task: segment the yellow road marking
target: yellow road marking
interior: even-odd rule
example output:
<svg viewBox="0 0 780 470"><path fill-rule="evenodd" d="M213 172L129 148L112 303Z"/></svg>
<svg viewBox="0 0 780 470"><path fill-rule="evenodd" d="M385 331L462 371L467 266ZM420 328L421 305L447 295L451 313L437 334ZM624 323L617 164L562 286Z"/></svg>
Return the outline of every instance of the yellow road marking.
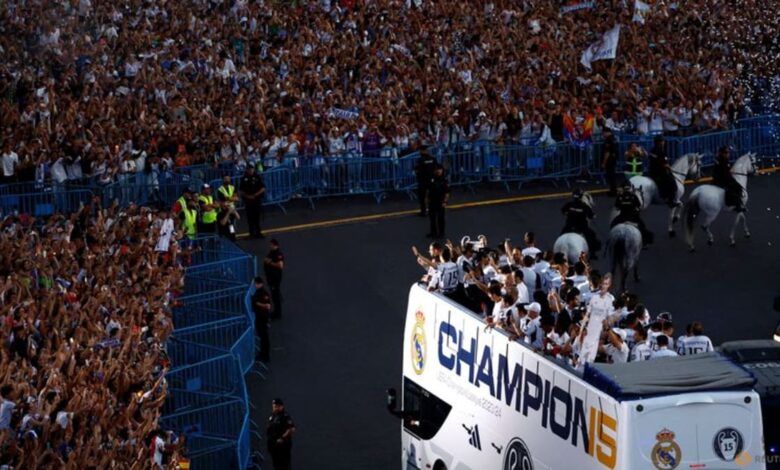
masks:
<svg viewBox="0 0 780 470"><path fill-rule="evenodd" d="M268 235L319 228L323 228L359 222L364 222L380 220L384 220L418 214L418 209L405 210L342 218L286 226L265 230L264 233ZM460 203L448 205L449 210L463 209L477 207L529 201L554 199L570 196L571 191L519 196ZM758 170L759 174L767 174L780 170L780 165ZM704 177L697 181L686 180L685 184L702 183L711 181L712 177ZM592 194L606 193L608 189L595 189L587 191ZM237 235L238 238L246 238L249 234L245 232Z"/></svg>

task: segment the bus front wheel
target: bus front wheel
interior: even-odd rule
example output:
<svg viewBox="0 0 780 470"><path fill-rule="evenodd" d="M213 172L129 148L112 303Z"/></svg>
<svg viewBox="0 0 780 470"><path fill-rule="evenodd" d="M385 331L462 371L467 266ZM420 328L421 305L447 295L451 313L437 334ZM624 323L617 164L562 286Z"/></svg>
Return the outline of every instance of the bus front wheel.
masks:
<svg viewBox="0 0 780 470"><path fill-rule="evenodd" d="M447 470L446 464L440 460L439 460L434 464L433 469L434 470Z"/></svg>

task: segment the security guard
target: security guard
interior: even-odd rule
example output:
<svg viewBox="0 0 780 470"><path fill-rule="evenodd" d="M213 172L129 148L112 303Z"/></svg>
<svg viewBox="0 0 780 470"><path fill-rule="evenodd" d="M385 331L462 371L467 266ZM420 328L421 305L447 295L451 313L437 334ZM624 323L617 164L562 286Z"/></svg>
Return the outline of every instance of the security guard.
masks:
<svg viewBox="0 0 780 470"><path fill-rule="evenodd" d="M675 190L676 184L667 156L665 146L665 142L662 136L656 136L653 150L651 150L649 166L649 177L654 180L658 189L660 197L671 207L675 207Z"/></svg>
<svg viewBox="0 0 780 470"><path fill-rule="evenodd" d="M255 315L255 328L256 334L260 342L260 349L255 359L267 363L270 359L270 344L268 324L272 308L271 298L268 292L264 287L264 283L262 278L258 276L254 279L255 287L255 291L251 298L253 311Z"/></svg>
<svg viewBox="0 0 780 470"><path fill-rule="evenodd" d="M445 211L448 201L450 193L449 186L442 165L436 164L433 176L430 181L429 189L428 187L430 231L426 236L430 238L443 238L445 233Z"/></svg>
<svg viewBox="0 0 780 470"><path fill-rule="evenodd" d="M196 239L198 234L197 221L198 211L196 202L191 200L186 200L181 207L181 211L180 215L181 221L181 227L186 237L190 240Z"/></svg>
<svg viewBox="0 0 780 470"><path fill-rule="evenodd" d="M273 305L273 310L272 319L280 319L282 315L282 305L281 284L284 265L284 256L280 249L279 241L275 239L271 239L269 244L270 248L269 252L264 259L264 271L269 284Z"/></svg>
<svg viewBox="0 0 780 470"><path fill-rule="evenodd" d="M608 128L604 132L603 156L602 163L602 167L605 173L605 178L609 187L608 196L613 197L617 195L617 179L616 170L618 154L618 146L614 135Z"/></svg>
<svg viewBox="0 0 780 470"><path fill-rule="evenodd" d="M427 150L423 149L420 153L420 156L415 165L415 171L417 182L417 195L420 206L420 211L419 215L424 217L427 213L426 199L430 188L431 181L433 178L437 161Z"/></svg>
<svg viewBox="0 0 780 470"><path fill-rule="evenodd" d="M292 419L285 409L283 400L280 398L275 398L272 402L272 413L269 419L266 435L267 441L267 446L272 459L274 470L287 470L291 469L291 458L292 436L296 429Z"/></svg>
<svg viewBox="0 0 780 470"><path fill-rule="evenodd" d="M623 185L616 201L615 206L619 212L612 222L611 227L621 223L628 222L636 224L642 235L643 243L643 247L645 247L653 242L653 233L648 230L640 216L641 206L641 202L639 198L636 194L630 182L626 181Z"/></svg>
<svg viewBox="0 0 780 470"><path fill-rule="evenodd" d="M191 188L187 187L189 188L185 188L182 194L175 202L172 208L172 212L177 215L181 214L182 209L186 207L193 196L193 192Z"/></svg>
<svg viewBox="0 0 780 470"><path fill-rule="evenodd" d="M222 184L218 189L217 194L217 198L221 205L218 224L218 228L221 236L234 240L236 232L235 223L240 217L235 208L235 204L239 199L236 192L236 188L232 184L230 175L224 175Z"/></svg>
<svg viewBox="0 0 780 470"><path fill-rule="evenodd" d="M203 184L201 193L198 197L198 201L200 206L201 216L199 227L199 231L202 233L216 233L217 217L217 206L211 193L210 186L207 184Z"/></svg>
<svg viewBox="0 0 780 470"><path fill-rule="evenodd" d="M725 190L725 200L726 206L734 207L737 212L745 211L742 201L743 191L742 186L738 183L731 173L729 163L729 148L724 146L720 148L718 154L713 172L713 184Z"/></svg>
<svg viewBox="0 0 780 470"><path fill-rule="evenodd" d="M264 238L260 225L260 218L262 214L262 201L265 191L265 187L262 176L258 175L253 165L248 165L241 181L240 188L241 195L244 201L247 215L249 232L251 237Z"/></svg>
<svg viewBox="0 0 780 470"><path fill-rule="evenodd" d="M589 227L589 221L595 217L595 214L590 206L583 201L584 191L580 188L575 188L572 194L572 200L566 203L561 210L566 218L566 221L561 233L567 233L572 232L580 234L586 239L591 259L597 259L596 253L600 251L601 247L601 243L594 231Z"/></svg>

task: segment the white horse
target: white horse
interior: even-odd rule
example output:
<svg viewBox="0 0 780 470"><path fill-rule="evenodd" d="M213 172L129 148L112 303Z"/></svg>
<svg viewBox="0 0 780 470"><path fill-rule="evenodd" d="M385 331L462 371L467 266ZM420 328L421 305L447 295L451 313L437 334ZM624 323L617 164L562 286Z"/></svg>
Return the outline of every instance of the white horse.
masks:
<svg viewBox="0 0 780 470"><path fill-rule="evenodd" d="M700 186L693 191L683 210L686 241L691 251L695 251L694 242L694 222L698 219L702 228L708 236L708 244L713 245L714 238L710 228L712 223L720 212L725 206L725 190L717 186L705 184ZM756 172L754 153L747 153L736 160L731 169L731 173L742 189L742 206L746 207L748 199L747 186L747 177ZM740 220L742 223L745 237L751 237L746 221L745 211L737 212L730 233L730 245L735 246L735 233Z"/></svg>
<svg viewBox="0 0 780 470"><path fill-rule="evenodd" d="M641 233L635 224L631 223L621 223L614 226L610 231L606 246L606 251L609 261L610 270L616 282L620 280L621 291L625 291L628 275L633 271L635 281L639 282L638 262L642 249L642 238Z"/></svg>
<svg viewBox="0 0 780 470"><path fill-rule="evenodd" d="M569 263L573 264L579 261L580 256L582 252L589 254L589 248L586 239L580 234L573 232L569 232L561 235L555 241L553 249L555 253L564 253ZM585 192L582 197L582 201L592 209L594 205L593 198L589 193Z"/></svg>
<svg viewBox="0 0 780 470"><path fill-rule="evenodd" d="M695 153L689 153L679 158L672 164L671 171L676 183L676 191L674 200L675 204L670 210L668 222L668 232L670 237L674 237L676 233L674 229L674 225L679 219L682 204L681 200L684 194L685 188L684 183L686 179L691 179L698 180L701 176L701 162L702 158L701 154ZM631 178L629 181L639 198L642 204L641 210L645 210L652 204L665 205L666 201L661 198L656 184L651 178L644 176L638 175Z"/></svg>

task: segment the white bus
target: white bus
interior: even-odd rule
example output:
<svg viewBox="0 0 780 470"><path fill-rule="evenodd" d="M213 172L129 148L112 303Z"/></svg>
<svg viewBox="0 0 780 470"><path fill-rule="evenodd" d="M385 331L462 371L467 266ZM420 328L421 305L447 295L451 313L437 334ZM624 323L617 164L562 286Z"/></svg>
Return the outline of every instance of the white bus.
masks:
<svg viewBox="0 0 780 470"><path fill-rule="evenodd" d="M493 469L516 470L568 469L587 470L764 469L760 399L752 387L755 381L751 374L717 353L616 365L601 364L587 367L583 373L537 353L496 329L487 329L481 318L446 298L415 284L410 291L404 336L402 409L396 412L395 391L389 390L388 408L402 419L402 469L431 470Z"/></svg>

